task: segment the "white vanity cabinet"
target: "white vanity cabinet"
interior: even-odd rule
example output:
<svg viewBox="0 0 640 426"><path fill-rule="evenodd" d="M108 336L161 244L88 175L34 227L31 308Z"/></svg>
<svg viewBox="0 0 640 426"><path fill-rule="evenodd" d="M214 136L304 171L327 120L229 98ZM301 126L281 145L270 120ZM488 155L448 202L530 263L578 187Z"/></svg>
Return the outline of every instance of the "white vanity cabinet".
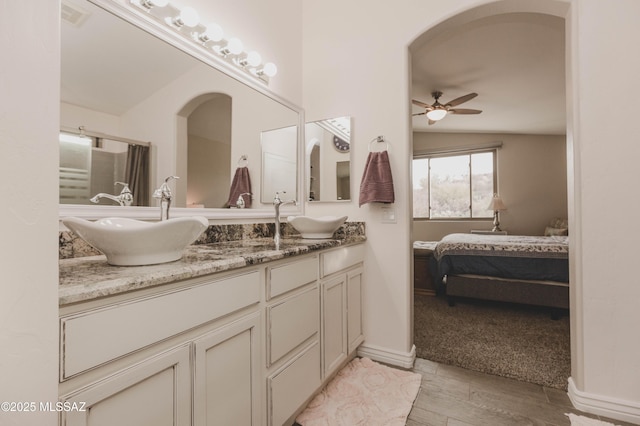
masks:
<svg viewBox="0 0 640 426"><path fill-rule="evenodd" d="M362 281L364 254L364 245L343 247L327 251L321 254L321 279L320 283L321 291L322 325L321 329L322 337L322 357L323 379L331 376L348 358L364 340L362 328Z"/></svg>
<svg viewBox="0 0 640 426"><path fill-rule="evenodd" d="M60 402L65 403L84 403L84 412L61 412L61 425L169 425L180 426L213 424L211 420L225 419L229 424L254 426L261 424L260 405L260 343L261 327L260 304L263 282L261 269L254 268L235 274L214 275L170 284L168 289L133 292L112 298L100 299L61 308L60 325Z"/></svg>
<svg viewBox="0 0 640 426"><path fill-rule="evenodd" d="M319 258L317 254L274 264L267 269L266 320L266 345L267 425L279 426L291 421L296 412L321 386L320 346L320 301L318 285Z"/></svg>
<svg viewBox="0 0 640 426"><path fill-rule="evenodd" d="M137 425L198 426L203 425L266 426L291 425L305 405L349 358L362 341L361 299L364 246L360 244L307 253L246 267L129 291L105 297L93 297L60 306L60 348L59 403L82 407L83 411L60 411L60 424L70 426Z"/></svg>

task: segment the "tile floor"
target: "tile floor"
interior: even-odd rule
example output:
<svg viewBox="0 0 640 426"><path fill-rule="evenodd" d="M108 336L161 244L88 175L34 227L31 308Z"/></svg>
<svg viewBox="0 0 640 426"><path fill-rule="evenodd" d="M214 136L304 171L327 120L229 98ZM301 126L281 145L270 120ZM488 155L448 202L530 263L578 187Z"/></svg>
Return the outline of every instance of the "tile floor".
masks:
<svg viewBox="0 0 640 426"><path fill-rule="evenodd" d="M413 370L423 375L421 388L407 422L407 426L514 426L518 425L559 426L570 425L569 418L564 414L571 412L608 421L621 426L628 426L632 424L581 413L574 409L565 391L472 371L417 358Z"/></svg>

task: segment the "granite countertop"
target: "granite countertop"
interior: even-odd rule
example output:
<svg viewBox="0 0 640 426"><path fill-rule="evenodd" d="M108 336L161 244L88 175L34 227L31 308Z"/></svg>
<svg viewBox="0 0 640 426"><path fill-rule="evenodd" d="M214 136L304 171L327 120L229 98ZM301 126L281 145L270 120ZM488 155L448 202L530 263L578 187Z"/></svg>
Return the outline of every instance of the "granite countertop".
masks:
<svg viewBox="0 0 640 426"><path fill-rule="evenodd" d="M59 260L59 302L60 306L150 287L219 272L226 271L330 248L360 243L366 240L366 236L358 235L342 239L320 240L308 240L297 238L283 239L277 249L272 238L261 238L209 244L201 244L188 246L181 260L163 264L143 266L110 266L103 255Z"/></svg>

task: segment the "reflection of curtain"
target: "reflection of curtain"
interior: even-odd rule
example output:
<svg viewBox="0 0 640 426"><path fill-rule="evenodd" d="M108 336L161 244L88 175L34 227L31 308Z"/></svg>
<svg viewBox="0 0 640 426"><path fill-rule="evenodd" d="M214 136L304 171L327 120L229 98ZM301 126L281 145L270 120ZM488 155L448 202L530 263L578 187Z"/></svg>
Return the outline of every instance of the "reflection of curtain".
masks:
<svg viewBox="0 0 640 426"><path fill-rule="evenodd" d="M133 206L149 206L149 147L147 146L129 144L128 148L126 169L125 172L125 182L127 182L133 194Z"/></svg>

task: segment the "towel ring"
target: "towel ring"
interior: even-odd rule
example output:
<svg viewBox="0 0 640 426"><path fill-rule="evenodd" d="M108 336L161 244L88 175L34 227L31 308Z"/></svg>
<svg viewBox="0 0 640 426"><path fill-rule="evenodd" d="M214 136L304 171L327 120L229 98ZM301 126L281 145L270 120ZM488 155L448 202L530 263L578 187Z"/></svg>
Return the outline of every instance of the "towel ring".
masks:
<svg viewBox="0 0 640 426"><path fill-rule="evenodd" d="M244 167L248 166L248 159L246 155L242 155L238 161L237 165L239 166L237 167Z"/></svg>
<svg viewBox="0 0 640 426"><path fill-rule="evenodd" d="M380 143L384 142L386 145L383 151L386 150L388 150L390 147L389 143L384 139L384 136L377 136L377 137L371 140L368 147L368 151L371 152L372 152L371 147L372 149L372 144L375 142Z"/></svg>

